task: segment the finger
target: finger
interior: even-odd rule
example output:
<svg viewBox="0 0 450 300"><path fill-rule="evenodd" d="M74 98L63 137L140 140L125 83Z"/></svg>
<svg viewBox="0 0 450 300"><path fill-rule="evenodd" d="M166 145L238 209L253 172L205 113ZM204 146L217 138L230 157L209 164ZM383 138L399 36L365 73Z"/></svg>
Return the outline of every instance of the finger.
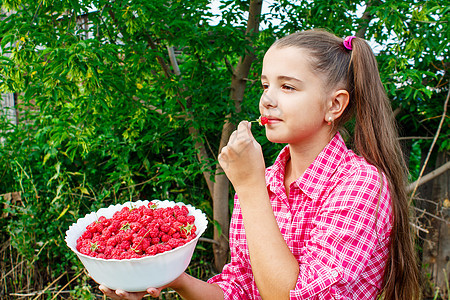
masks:
<svg viewBox="0 0 450 300"><path fill-rule="evenodd" d="M252 124L251 122L248 122L248 124L247 128L249 136L251 139L254 145L257 147L259 146L259 144L256 139L255 139L253 134L251 130Z"/></svg>
<svg viewBox="0 0 450 300"><path fill-rule="evenodd" d="M238 133L237 130L234 130L230 136L228 142L228 144L232 144L236 141Z"/></svg>
<svg viewBox="0 0 450 300"><path fill-rule="evenodd" d="M99 288L100 291L107 296L113 299L120 299L116 293L115 292L115 291L110 289L103 285L100 285Z"/></svg>
<svg viewBox="0 0 450 300"><path fill-rule="evenodd" d="M238 126L237 131L238 131L238 135L242 136L247 137L248 133L248 126L249 122L247 121L241 121Z"/></svg>
<svg viewBox="0 0 450 300"><path fill-rule="evenodd" d="M228 153L227 146L226 146L224 147L223 147L218 157L218 161L223 170L226 170L228 166L228 158L227 151Z"/></svg>
<svg viewBox="0 0 450 300"><path fill-rule="evenodd" d="M127 292L126 292L122 290L116 290L115 292L119 297L127 299L131 299L130 298Z"/></svg>
<svg viewBox="0 0 450 300"><path fill-rule="evenodd" d="M147 288L147 293L152 297L156 298L159 297L162 290L161 288L149 288L148 290Z"/></svg>
<svg viewBox="0 0 450 300"><path fill-rule="evenodd" d="M227 156L226 154L228 150L228 148L229 147L226 146L222 147L222 148L219 154L218 158L219 162L221 160L225 160Z"/></svg>
<svg viewBox="0 0 450 300"><path fill-rule="evenodd" d="M119 297L130 300L139 300L143 298L143 296L148 292L127 292L123 290L116 290L116 293Z"/></svg>
<svg viewBox="0 0 450 300"><path fill-rule="evenodd" d="M251 138L253 138L253 135L251 130L252 124L253 123L249 122L245 125L247 125L246 128L248 133Z"/></svg>
<svg viewBox="0 0 450 300"><path fill-rule="evenodd" d="M230 136L228 145L229 144L234 144L236 141L243 140L241 139L246 140L247 138L247 133L246 135L247 128L246 130L247 126L246 124L250 122L247 121L241 121L238 125L236 131L235 129L231 135Z"/></svg>

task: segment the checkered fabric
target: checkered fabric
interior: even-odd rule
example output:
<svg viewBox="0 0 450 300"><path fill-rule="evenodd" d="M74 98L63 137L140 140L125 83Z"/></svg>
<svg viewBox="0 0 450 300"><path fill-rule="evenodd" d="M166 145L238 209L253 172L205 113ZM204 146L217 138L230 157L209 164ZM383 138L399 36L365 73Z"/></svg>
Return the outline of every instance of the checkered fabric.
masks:
<svg viewBox="0 0 450 300"><path fill-rule="evenodd" d="M290 194L288 199L284 185L284 173L285 165L290 156L289 145L284 148L273 165L266 170L266 183L274 213L281 232L286 242L299 263L299 275L295 288L290 291L290 299L359 299L374 299L381 286L387 257L392 223L392 215L389 191L386 178L373 166L347 148L339 132L322 151L302 176L290 185ZM222 273L211 278L208 282L218 284L224 291L225 299L261 299L252 272L239 200L236 196L230 229L231 262L224 267ZM270 247L269 240L266 247Z"/></svg>

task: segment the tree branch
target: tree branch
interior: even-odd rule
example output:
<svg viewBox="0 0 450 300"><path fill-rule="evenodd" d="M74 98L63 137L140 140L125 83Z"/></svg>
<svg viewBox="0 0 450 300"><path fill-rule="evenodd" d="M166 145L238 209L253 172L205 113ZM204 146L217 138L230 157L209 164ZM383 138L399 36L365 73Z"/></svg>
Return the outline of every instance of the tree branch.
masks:
<svg viewBox="0 0 450 300"><path fill-rule="evenodd" d="M439 176L449 170L450 170L450 161L429 173L410 184L408 185L406 189L408 193L416 189L418 185L419 186Z"/></svg>
<svg viewBox="0 0 450 300"><path fill-rule="evenodd" d="M172 67L174 71L174 74L178 76L181 75L181 72L179 68L178 62L177 62L173 46L167 46L169 56Z"/></svg>
<svg viewBox="0 0 450 300"><path fill-rule="evenodd" d="M159 64L163 70L164 73L166 78L170 78L171 74L170 70L168 66L165 62L163 58L159 55L156 56L156 57ZM145 34L147 42L151 49L157 53L158 50L157 47L152 38L149 34ZM184 106L182 106L182 107L184 111Z"/></svg>
<svg viewBox="0 0 450 300"><path fill-rule="evenodd" d="M365 11L364 12L361 18L361 22L362 21L359 27L356 32L356 36L360 38L364 38L369 24L371 19L372 19L372 15L369 12L370 9L374 3L374 0L369 0L366 5Z"/></svg>
<svg viewBox="0 0 450 300"><path fill-rule="evenodd" d="M438 138L444 121L446 117L447 108L449 100L450 94L450 87L449 85L449 90L444 104L443 111L443 112L440 123L431 146L429 150L423 166L419 175L418 179L415 183L410 199L411 202L413 198L421 181L420 181L428 162L435 144ZM448 163L444 165L444 166L448 164Z"/></svg>
<svg viewBox="0 0 450 300"><path fill-rule="evenodd" d="M414 209L420 212L424 215L426 215L436 219L443 222L447 224L450 224L450 221L446 220L445 219L428 212L425 210L415 207L414 208Z"/></svg>

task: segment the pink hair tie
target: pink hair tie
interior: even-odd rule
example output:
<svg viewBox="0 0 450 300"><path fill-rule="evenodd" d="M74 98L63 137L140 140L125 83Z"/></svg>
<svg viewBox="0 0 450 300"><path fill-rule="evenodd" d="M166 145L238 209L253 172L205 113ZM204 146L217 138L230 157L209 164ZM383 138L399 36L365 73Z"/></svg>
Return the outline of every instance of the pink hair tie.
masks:
<svg viewBox="0 0 450 300"><path fill-rule="evenodd" d="M355 38L355 36L349 36L345 37L345 38L343 42L344 47L349 50L352 50L352 45L351 43L353 38Z"/></svg>

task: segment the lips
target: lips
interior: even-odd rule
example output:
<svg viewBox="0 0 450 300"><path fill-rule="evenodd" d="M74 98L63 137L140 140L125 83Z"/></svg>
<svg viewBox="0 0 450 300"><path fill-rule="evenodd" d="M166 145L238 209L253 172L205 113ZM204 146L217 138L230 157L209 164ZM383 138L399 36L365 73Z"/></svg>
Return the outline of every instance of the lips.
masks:
<svg viewBox="0 0 450 300"><path fill-rule="evenodd" d="M268 120L267 119L267 124L275 124L281 122L282 122L282 120L278 118L268 116L267 118Z"/></svg>

